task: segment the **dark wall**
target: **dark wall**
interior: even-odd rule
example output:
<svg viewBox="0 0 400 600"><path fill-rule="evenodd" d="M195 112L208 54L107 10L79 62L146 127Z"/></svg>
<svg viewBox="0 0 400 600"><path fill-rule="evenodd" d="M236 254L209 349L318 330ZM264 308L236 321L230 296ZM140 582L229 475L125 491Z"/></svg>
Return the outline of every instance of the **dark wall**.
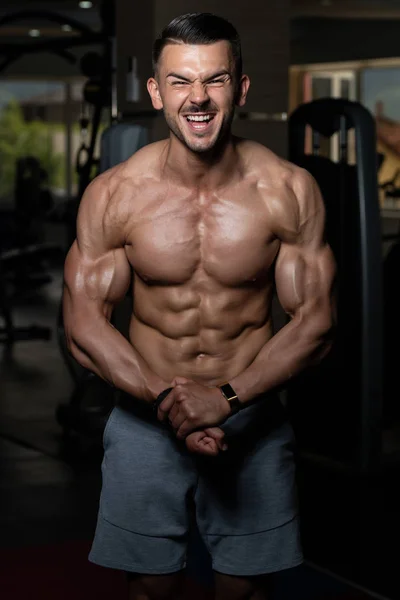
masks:
<svg viewBox="0 0 400 600"><path fill-rule="evenodd" d="M378 20L335 19L313 18L294 19L291 23L290 60L291 64L299 64L344 61L396 57L400 56L400 20Z"/></svg>

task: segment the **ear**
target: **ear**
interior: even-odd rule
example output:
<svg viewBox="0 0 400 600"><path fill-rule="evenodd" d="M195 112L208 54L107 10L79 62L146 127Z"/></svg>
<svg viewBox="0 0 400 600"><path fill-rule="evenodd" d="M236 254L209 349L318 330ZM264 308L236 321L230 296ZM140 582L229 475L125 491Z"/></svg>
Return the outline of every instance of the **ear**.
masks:
<svg viewBox="0 0 400 600"><path fill-rule="evenodd" d="M148 78L147 85L147 89L151 99L154 109L159 110L163 109L163 104L159 90L158 84L155 78Z"/></svg>
<svg viewBox="0 0 400 600"><path fill-rule="evenodd" d="M246 75L242 75L238 86L238 90L237 94L236 101L237 106L241 107L245 105L247 97L247 95L250 85L250 80L248 76Z"/></svg>

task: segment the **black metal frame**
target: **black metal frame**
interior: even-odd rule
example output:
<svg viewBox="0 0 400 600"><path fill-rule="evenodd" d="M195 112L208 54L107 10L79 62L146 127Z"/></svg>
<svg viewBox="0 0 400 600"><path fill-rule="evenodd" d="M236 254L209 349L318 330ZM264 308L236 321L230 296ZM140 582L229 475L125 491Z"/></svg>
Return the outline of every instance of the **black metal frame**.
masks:
<svg viewBox="0 0 400 600"><path fill-rule="evenodd" d="M383 370L382 360L383 350L383 308L381 234L377 173L376 132L374 119L368 110L359 103L343 99L325 98L301 105L289 118L289 159L296 164L304 153L306 125L311 126L312 130L328 137L339 131L341 141L348 130L354 127L355 133L359 195L359 224L360 230L362 281L361 330L360 348L361 358L361 424L357 470L364 473L372 471L381 461L381 437Z"/></svg>
<svg viewBox="0 0 400 600"><path fill-rule="evenodd" d="M100 43L104 43L104 31L98 33L91 30L90 28L76 20L50 11L38 10L24 10L8 14L0 19L0 27L4 26L17 21L22 21L28 19L41 19L61 24L67 24L80 33L80 36L66 36L61 39L57 38L44 39L36 39L23 44L7 43L0 44L0 55L5 55L3 62L0 66L0 72L4 71L7 67L27 53L44 51L56 54L72 64L76 63L76 57L67 51L67 49L77 46Z"/></svg>

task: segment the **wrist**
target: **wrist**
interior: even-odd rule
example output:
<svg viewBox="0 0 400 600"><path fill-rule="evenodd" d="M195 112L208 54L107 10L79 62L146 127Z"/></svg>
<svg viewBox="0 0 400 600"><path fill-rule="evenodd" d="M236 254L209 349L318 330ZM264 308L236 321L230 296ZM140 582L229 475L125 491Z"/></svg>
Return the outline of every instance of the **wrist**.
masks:
<svg viewBox="0 0 400 600"><path fill-rule="evenodd" d="M168 386L167 382L164 381L159 377L154 374L150 374L146 379L145 383L146 391L147 391L146 396L150 403L154 403L159 396Z"/></svg>
<svg viewBox="0 0 400 600"><path fill-rule="evenodd" d="M235 414L241 410L243 406L239 399L237 394L231 385L227 382L217 386L222 395L225 399L229 407L229 411L230 411L228 416Z"/></svg>
<svg viewBox="0 0 400 600"><path fill-rule="evenodd" d="M155 411L157 412L159 407L163 401L173 389L173 387L169 387L164 389L157 395L152 405L154 410Z"/></svg>

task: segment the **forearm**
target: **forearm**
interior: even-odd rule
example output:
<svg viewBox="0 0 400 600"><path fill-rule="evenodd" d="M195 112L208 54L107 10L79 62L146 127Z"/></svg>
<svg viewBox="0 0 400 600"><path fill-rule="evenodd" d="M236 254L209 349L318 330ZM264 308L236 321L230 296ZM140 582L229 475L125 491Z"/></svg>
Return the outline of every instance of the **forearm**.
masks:
<svg viewBox="0 0 400 600"><path fill-rule="evenodd" d="M314 328L307 322L300 323L294 319L287 324L265 344L249 367L237 376L229 381L241 402L245 404L253 400L258 396L269 392L285 384L304 369L320 361L330 349L331 343L331 327L318 327Z"/></svg>
<svg viewBox="0 0 400 600"><path fill-rule="evenodd" d="M79 327L78 324L66 331L69 349L76 360L84 367L93 372L112 385L132 396L151 403L168 384L155 374L129 342L106 318L99 316Z"/></svg>

